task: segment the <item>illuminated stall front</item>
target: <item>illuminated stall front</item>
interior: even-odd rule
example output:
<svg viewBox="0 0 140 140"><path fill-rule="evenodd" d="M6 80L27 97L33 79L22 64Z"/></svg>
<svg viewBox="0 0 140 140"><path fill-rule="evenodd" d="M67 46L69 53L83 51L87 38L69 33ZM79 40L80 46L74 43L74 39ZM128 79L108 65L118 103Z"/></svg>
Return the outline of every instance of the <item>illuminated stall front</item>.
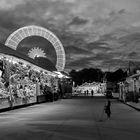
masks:
<svg viewBox="0 0 140 140"><path fill-rule="evenodd" d="M138 102L140 95L140 73L139 73L132 75L128 77L127 77L125 81L119 83L119 95L120 93L119 99L125 102L129 101Z"/></svg>
<svg viewBox="0 0 140 140"><path fill-rule="evenodd" d="M46 65L41 65L44 64L39 62L41 61L35 61L32 59L19 53L12 49L1 44L0 47L0 96L0 109L5 108L13 107L23 105L32 104L38 102L38 98L43 94L45 94L43 90L43 92L41 92L40 87L41 83L42 83L48 87L51 91L49 92L54 93L53 88L53 84L56 84L57 79L55 74L50 71L48 71ZM51 70L57 70L52 66L48 68L54 68Z"/></svg>
<svg viewBox="0 0 140 140"><path fill-rule="evenodd" d="M16 31L9 35L4 45L0 44L0 58L1 63L0 72L1 79L0 80L0 91L1 89L0 98L0 108L14 107L16 106L35 103L40 102L57 100L60 96L61 92L60 86L63 80L57 77L59 76L53 71L63 71L65 66L65 52L62 44L58 38L52 32L45 28L37 26L32 25L30 26L26 26L16 30ZM47 46L51 48L54 53L55 59L55 63L54 60L47 57L51 54L47 54L49 48L46 48ZM45 39L45 44L44 48L41 48L40 44L36 41L36 37ZM32 43L24 48L22 44L26 40L26 45L28 39L34 40L35 43L32 47ZM26 49L26 52L22 51ZM33 37L32 39L29 37Z"/></svg>
<svg viewBox="0 0 140 140"><path fill-rule="evenodd" d="M106 90L106 83L98 83L95 82L91 83L85 83L79 86L73 88L73 93L74 95L76 91L76 95L77 95L86 96L84 95L92 96L92 91L94 94L95 95L99 93L103 94ZM88 95L87 93L88 91Z"/></svg>

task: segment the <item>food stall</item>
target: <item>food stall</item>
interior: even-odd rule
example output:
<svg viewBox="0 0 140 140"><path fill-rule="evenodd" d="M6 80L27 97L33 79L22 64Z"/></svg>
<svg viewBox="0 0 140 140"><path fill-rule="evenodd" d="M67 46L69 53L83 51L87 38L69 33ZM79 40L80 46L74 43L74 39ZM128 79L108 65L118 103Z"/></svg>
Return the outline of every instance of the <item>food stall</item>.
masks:
<svg viewBox="0 0 140 140"><path fill-rule="evenodd" d="M47 70L45 66L43 66L39 63L28 57L23 55L16 51L3 45L4 44L0 44L0 109L11 108L19 106L34 104L35 103L47 101L47 98L49 98L44 91L44 87L47 85L51 93L55 93L56 88L58 84L57 77L53 72ZM43 85L41 89L41 87L42 83ZM41 100L39 99L42 98Z"/></svg>

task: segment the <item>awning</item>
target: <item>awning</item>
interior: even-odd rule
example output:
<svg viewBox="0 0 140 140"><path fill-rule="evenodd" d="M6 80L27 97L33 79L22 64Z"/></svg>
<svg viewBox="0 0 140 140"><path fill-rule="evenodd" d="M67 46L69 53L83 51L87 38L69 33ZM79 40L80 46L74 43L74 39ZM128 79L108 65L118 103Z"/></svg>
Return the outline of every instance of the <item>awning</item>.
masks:
<svg viewBox="0 0 140 140"><path fill-rule="evenodd" d="M54 65L49 59L42 57L36 57L34 61L36 61L34 62L38 64L37 65L49 71L56 71L57 70Z"/></svg>
<svg viewBox="0 0 140 140"><path fill-rule="evenodd" d="M39 57L35 59L35 60L17 51L9 47L5 46L5 45L0 43L0 53L1 53L12 56L16 57L20 59L22 59L35 65L49 71L55 71L56 69L52 62L48 59L46 58Z"/></svg>

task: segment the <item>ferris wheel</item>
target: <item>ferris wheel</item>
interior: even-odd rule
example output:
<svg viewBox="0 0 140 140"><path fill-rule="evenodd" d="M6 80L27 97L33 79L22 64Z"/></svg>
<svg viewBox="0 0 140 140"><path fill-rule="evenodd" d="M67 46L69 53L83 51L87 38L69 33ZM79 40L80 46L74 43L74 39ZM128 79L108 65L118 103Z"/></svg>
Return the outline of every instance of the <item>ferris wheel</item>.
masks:
<svg viewBox="0 0 140 140"><path fill-rule="evenodd" d="M56 65L56 69L59 71L63 71L65 66L65 52L62 44L58 38L57 36L47 29L39 26L31 25L33 26L26 26L19 29L12 33L7 39L5 43L5 45L15 50L17 49L18 45L21 41L27 37L32 36L39 36L44 38L48 40L53 46L56 52L57 60Z"/></svg>

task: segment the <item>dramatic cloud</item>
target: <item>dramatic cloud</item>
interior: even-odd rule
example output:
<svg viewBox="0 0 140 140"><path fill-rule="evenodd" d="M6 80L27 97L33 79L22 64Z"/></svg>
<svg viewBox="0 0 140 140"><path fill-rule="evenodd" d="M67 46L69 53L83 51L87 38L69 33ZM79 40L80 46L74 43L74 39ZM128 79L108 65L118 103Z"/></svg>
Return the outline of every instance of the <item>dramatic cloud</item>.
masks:
<svg viewBox="0 0 140 140"><path fill-rule="evenodd" d="M140 0L75 0L12 0L1 0L0 3L0 42L4 43L8 36L14 31L21 27L29 25L37 25L42 26L52 31L61 41L64 47L66 54L66 66L65 70L76 69L81 69L85 67L99 67L105 70L111 67L111 69L115 69L119 67L127 67L128 61L133 61L134 63L140 61L140 21ZM26 44L22 44L22 51L26 50L30 44L24 43ZM46 45L40 45L44 43L43 40L39 45L44 47ZM49 52L52 51L48 48ZM47 55L51 55L51 53Z"/></svg>
<svg viewBox="0 0 140 140"><path fill-rule="evenodd" d="M87 23L88 21L79 17L74 17L70 24L71 25L82 25Z"/></svg>
<svg viewBox="0 0 140 140"><path fill-rule="evenodd" d="M24 3L24 1L22 0L13 0L15 1L7 0L1 0L0 3L0 10L4 10L4 11L8 10L8 11L15 8L17 6Z"/></svg>

